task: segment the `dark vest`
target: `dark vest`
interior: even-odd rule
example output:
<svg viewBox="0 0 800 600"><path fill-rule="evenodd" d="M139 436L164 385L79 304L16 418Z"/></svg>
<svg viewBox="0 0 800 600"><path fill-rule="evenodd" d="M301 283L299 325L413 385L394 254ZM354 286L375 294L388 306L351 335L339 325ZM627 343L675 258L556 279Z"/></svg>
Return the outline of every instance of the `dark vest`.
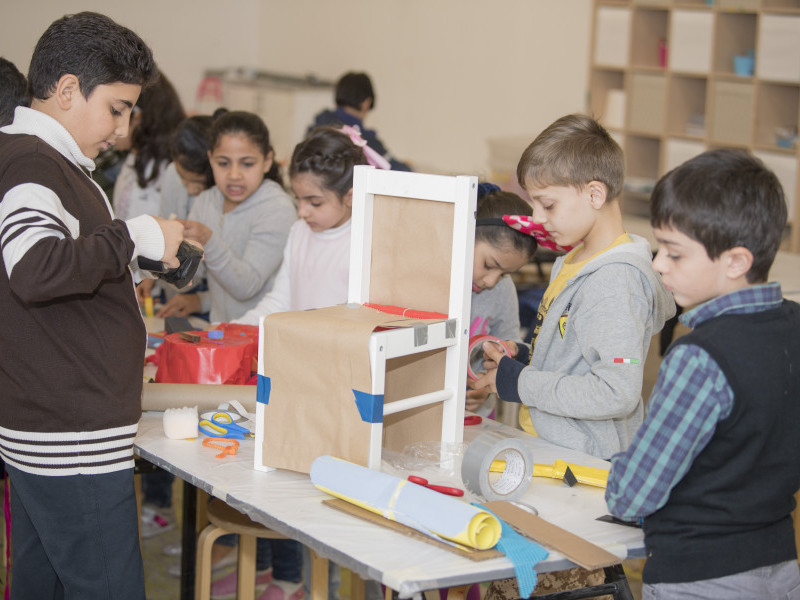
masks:
<svg viewBox="0 0 800 600"><path fill-rule="evenodd" d="M647 559L643 573L644 583L675 583L720 577L797 558L791 513L795 506L793 495L800 487L800 305L785 300L779 308L753 314L725 315L710 319L672 345L693 344L705 349L721 368L733 392L733 407L730 415L718 423L712 439L696 458L686 475L673 489L666 505L644 520Z"/></svg>

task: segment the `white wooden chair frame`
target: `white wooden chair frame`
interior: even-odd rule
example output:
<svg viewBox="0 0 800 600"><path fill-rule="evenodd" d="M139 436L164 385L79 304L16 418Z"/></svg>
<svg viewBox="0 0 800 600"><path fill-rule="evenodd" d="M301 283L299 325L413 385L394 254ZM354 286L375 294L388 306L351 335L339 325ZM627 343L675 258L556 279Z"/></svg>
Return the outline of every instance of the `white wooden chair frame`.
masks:
<svg viewBox="0 0 800 600"><path fill-rule="evenodd" d="M362 304L369 302L373 208L376 195L453 203L453 236L449 295L448 320L428 325L426 339L422 341L416 328L404 328L380 331L370 335L369 350L372 384L371 395L384 395L387 359L446 348L444 387L440 390L395 401L384 406L384 416L427 405L441 403L443 412L441 439L442 443L460 443L463 439L464 402L466 389L475 220L477 178L470 176L443 176L380 170L367 166L357 166L354 173L352 226L348 302ZM369 448L369 468L379 469L381 461L383 422L371 424Z"/></svg>

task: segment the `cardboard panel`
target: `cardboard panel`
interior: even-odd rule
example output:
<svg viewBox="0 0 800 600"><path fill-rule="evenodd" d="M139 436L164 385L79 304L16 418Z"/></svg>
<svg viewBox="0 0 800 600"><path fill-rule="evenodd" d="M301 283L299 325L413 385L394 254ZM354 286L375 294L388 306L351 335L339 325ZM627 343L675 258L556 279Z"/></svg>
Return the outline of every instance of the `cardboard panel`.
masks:
<svg viewBox="0 0 800 600"><path fill-rule="evenodd" d="M371 303L399 306L447 314L449 310L449 297L453 234L454 205L450 203L376 195L373 207L372 255L369 298Z"/></svg>
<svg viewBox="0 0 800 600"><path fill-rule="evenodd" d="M387 361L385 388L385 405L398 400L443 389L444 384L446 348L435 351L395 358ZM383 447L393 451L401 452L405 446L414 442L440 440L442 427L442 405L438 403L433 405L425 406L386 416L384 422Z"/></svg>

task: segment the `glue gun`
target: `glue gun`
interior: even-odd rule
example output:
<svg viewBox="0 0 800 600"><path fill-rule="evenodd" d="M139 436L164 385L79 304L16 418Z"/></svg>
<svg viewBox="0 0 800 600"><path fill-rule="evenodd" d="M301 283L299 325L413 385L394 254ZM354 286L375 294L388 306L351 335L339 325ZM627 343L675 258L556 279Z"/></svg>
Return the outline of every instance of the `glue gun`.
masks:
<svg viewBox="0 0 800 600"><path fill-rule="evenodd" d="M606 488L609 471L604 469L589 467L566 462L558 459L553 465L538 464L534 464L532 476L547 477L565 480L570 487L576 483L581 483L598 487ZM501 460L493 460L490 469L491 472L498 472L502 473L505 469L505 461Z"/></svg>
<svg viewBox="0 0 800 600"><path fill-rule="evenodd" d="M147 270L151 272L161 279L176 286L179 289L184 287L191 282L203 257L203 253L202 249L184 240L181 243L176 254L177 258L180 263L178 267L174 268L170 268L162 262L145 258L146 257L138 257L138 265L140 269Z"/></svg>

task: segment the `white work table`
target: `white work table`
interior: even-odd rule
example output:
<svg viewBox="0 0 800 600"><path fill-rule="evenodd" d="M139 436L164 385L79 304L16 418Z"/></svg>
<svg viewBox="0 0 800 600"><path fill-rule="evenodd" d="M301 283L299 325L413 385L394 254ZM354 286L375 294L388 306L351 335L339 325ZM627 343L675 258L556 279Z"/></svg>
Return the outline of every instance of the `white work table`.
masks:
<svg viewBox="0 0 800 600"><path fill-rule="evenodd" d="M363 578L377 580L406 597L428 590L512 577L514 573L511 562L504 557L474 561L416 539L338 511L321 503L331 497L315 488L307 475L283 470L261 472L253 469L254 440L243 441L236 456L216 459L217 450L202 446L200 437L194 440L170 440L163 435L162 412L143 413L135 444L138 455L225 502L257 521L308 546L318 554L347 568ZM636 528L596 521L597 517L607 514L603 489L582 485L568 487L561 481L536 477L521 501L537 508L541 517L589 540L623 559L644 556L643 533ZM588 466L608 468L604 461L548 443L492 421L484 420L483 424L464 428L466 443L485 430L500 431L504 434L527 438L532 446L535 462L549 464L559 459ZM537 565L537 571L546 572L575 566L558 552L551 552L549 558Z"/></svg>

